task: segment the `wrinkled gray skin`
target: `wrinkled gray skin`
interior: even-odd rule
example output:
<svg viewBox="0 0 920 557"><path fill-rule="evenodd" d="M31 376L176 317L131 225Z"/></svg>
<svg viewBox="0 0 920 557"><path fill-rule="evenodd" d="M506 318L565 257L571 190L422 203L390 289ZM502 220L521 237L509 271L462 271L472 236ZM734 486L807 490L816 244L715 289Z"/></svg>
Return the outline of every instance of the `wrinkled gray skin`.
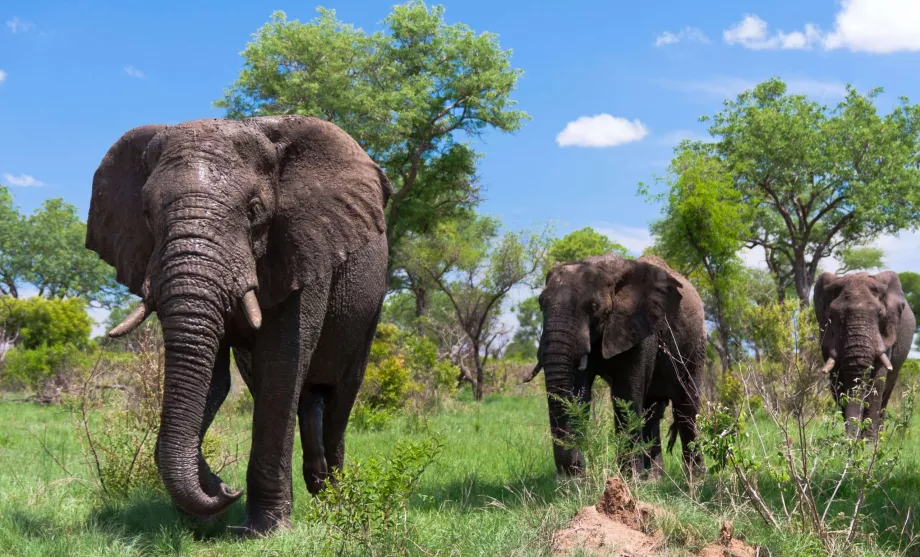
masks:
<svg viewBox="0 0 920 557"><path fill-rule="evenodd" d="M679 433L686 465L698 470L703 464L699 455L687 447L696 437L695 418L699 407L698 384L704 360L706 335L702 302L694 287L657 257L646 256L633 260L611 253L573 263L557 265L548 274L545 287L539 298L544 321L535 374L542 367L545 371L551 433L555 441L569 438L572 432L562 404L551 395L570 400L590 401L593 382L598 375L609 384L613 398L630 402L634 411L646 420L638 441L654 443L650 453L634 464L657 475L661 469L660 420L669 401L673 403L676 420L671 432L669 451ZM553 451L557 471L562 474L577 474L583 471L583 455L554 443ZM586 355L586 369L578 369Z"/></svg>
<svg viewBox="0 0 920 557"><path fill-rule="evenodd" d="M874 275L861 272L838 277L831 273L823 273L817 279L813 295L814 309L821 332L821 348L834 397L840 407L844 417L848 434L852 437L856 436L857 426L851 420L871 419L871 426L863 433L870 438L876 436L901 366L909 354L916 326L915 316L907 303L897 274L891 270ZM871 384L874 392L868 393L866 409L858 397L848 401L841 400L841 396L851 393L858 383L864 387ZM887 368L885 358L891 363L891 370Z"/></svg>
<svg viewBox="0 0 920 557"><path fill-rule="evenodd" d="M299 415L304 457L303 473L310 492L318 493L331 468L342 466L346 424L362 379L386 287L387 249L383 209L392 190L384 174L352 138L331 123L298 115L240 120L204 119L172 126L152 125L131 129L108 150L94 176L86 246L116 268L118 281L143 299L140 311L109 334L123 334L155 310L163 326L166 354L164 400L155 456L160 475L175 506L190 514L204 516L219 514L241 496L213 474L201 454L201 440L230 389L230 348L254 399L251 454L247 474L247 515L243 533L264 533L289 522L292 503L292 454L295 422Z"/></svg>

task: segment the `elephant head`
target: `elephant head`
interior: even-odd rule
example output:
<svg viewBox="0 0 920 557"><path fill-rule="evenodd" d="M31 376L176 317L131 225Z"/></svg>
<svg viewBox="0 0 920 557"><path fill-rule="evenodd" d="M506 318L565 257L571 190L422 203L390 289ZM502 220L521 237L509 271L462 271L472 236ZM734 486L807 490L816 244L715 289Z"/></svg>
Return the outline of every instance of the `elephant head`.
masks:
<svg viewBox="0 0 920 557"><path fill-rule="evenodd" d="M329 268L385 230L384 207L392 190L384 174L352 138L331 123L309 117L285 116L239 120L205 119L174 125L146 125L129 130L109 149L95 173L85 245L116 269L117 279L142 300L124 322L108 333L112 336L126 334L156 310L163 328L166 354L165 379L157 462L163 483L176 506L195 515L216 515L242 494L225 487L214 497L203 492L198 481L197 444L205 403L219 346L228 330L251 336L260 328L263 308L273 307L293 291L316 280L318 269Z"/></svg>
<svg viewBox="0 0 920 557"><path fill-rule="evenodd" d="M839 277L827 272L821 274L816 281L813 297L815 312L821 332L821 349L825 360L824 373L834 372L836 395L849 393L856 385L856 380L874 376L885 378L893 368L891 359L892 349L898 339L904 313L910 312L897 274L891 270L874 275L856 273ZM863 414L861 401L851 400L843 408L845 419L860 418ZM876 426L878 421L878 400L870 402L870 417ZM883 396L879 393L872 398Z"/></svg>
<svg viewBox="0 0 920 557"><path fill-rule="evenodd" d="M667 322L676 318L681 300L680 283L661 268L646 262L627 259L612 253L572 263L556 265L547 275L545 287L539 298L544 321L535 374L542 367L545 373L551 431L554 441L554 458L558 472L566 474L577 473L583 466L581 454L558 444L572 433L562 400L589 400L590 380L585 372L589 358L611 358L628 350L664 328Z"/></svg>

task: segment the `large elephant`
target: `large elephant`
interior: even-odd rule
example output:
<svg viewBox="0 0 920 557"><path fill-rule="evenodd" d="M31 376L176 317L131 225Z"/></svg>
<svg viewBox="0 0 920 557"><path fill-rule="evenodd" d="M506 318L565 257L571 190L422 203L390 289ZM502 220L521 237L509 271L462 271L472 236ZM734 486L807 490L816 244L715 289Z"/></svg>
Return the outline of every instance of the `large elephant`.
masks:
<svg viewBox="0 0 920 557"><path fill-rule="evenodd" d="M241 496L213 474L201 454L201 440L230 389L230 349L254 398L251 453L247 473L247 512L243 532L260 534L289 523L292 501L292 454L295 422L299 415L304 477L312 494L319 491L331 468L342 466L346 425L364 373L385 290L388 255L384 209L392 190L384 173L349 135L331 123L310 117L284 116L242 119L202 119L174 125L144 125L126 132L108 151L94 175L86 245L117 270L117 280L143 299L131 314L108 334L114 337L128 333L155 310L162 325L165 344L165 381L162 411L155 456L160 475L173 502L181 510L200 517L220 513Z"/></svg>
<svg viewBox="0 0 920 557"><path fill-rule="evenodd" d="M821 332L821 349L825 364L823 371L829 375L833 395L843 414L848 434L855 437L858 426L852 420L871 419L871 426L864 433L870 438L876 435L881 424L883 415L900 370L910 351L916 326L916 319L906 300L898 275L890 270L873 275L862 272L839 277L826 271L818 277L813 294L814 310ZM865 392L867 406L858 396L842 401L842 396L859 392L852 389L858 385L872 388Z"/></svg>
<svg viewBox="0 0 920 557"><path fill-rule="evenodd" d="M656 467L651 472L656 475L661 469L660 420L669 402L673 403L675 422L671 429L669 451L680 433L685 463L694 470L703 465L698 451L692 451L688 445L696 438L696 417L699 407L699 374L703 368L706 337L703 303L694 287L659 258L647 255L634 260L610 253L572 263L556 265L547 275L545 287L539 298L544 324L538 352L538 363L531 378L544 368L555 463L559 474L577 474L583 470L583 455L559 442L571 439L572 429L561 400L590 402L593 381L598 375L610 385L612 398L629 402L633 411L646 420L638 440L653 442L651 450L643 459L642 468Z"/></svg>

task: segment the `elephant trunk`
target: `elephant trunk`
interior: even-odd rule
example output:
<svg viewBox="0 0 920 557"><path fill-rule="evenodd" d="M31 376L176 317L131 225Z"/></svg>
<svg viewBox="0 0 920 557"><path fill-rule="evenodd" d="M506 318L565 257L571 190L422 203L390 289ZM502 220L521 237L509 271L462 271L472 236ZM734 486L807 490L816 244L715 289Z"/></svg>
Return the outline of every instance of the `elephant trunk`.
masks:
<svg viewBox="0 0 920 557"><path fill-rule="evenodd" d="M216 495L210 496L203 491L199 479L199 434L205 411L205 406L220 341L224 333L224 317L229 311L229 298L223 285L209 277L202 269L211 265L187 261L171 261L163 267L164 275L157 307L163 330L165 347L165 380L161 422L158 438L157 466L167 491L176 506L190 514L206 516L220 513L239 498L243 491L233 491L224 484Z"/></svg>
<svg viewBox="0 0 920 557"><path fill-rule="evenodd" d="M562 474L573 475L581 473L584 468L583 455L575 448L571 447L573 436L572 420L566 409L566 405L577 401L575 390L576 364L583 354L578 354L576 338L571 333L573 327L563 326L548 326L544 331L540 349L541 359L544 369L549 412L550 427L553 440L553 453L557 471ZM579 393L582 399L590 400L590 388L587 392Z"/></svg>
<svg viewBox="0 0 920 557"><path fill-rule="evenodd" d="M867 317L855 322L848 323L840 364L840 379L842 391L848 398L842 409L846 423L847 434L854 437L861 426L857 423L867 416L873 421L873 426L877 422L882 393L869 391L877 384L877 378L886 376L890 365L875 320Z"/></svg>

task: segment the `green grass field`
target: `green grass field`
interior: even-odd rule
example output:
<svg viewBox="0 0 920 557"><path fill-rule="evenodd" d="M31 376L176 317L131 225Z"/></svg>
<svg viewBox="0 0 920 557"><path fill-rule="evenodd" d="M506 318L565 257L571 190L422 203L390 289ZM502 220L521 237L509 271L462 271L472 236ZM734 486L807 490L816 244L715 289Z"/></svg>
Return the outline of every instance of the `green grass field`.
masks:
<svg viewBox="0 0 920 557"><path fill-rule="evenodd" d="M316 554L324 547L327 531L306 519L312 502L301 477L299 440L294 459L295 489L294 528L263 540L238 541L214 527L201 529L175 512L164 495L139 494L127 501L106 503L79 481L69 480L49 452L75 476L90 478L69 413L61 406L42 406L19 402L0 402L0 547L0 555L289 555ZM596 481L559 483L555 476L548 436L545 398L534 389L523 394L489 396L480 406L461 397L428 420L428 427L445 435L444 449L425 473L409 506L408 523L414 529L410 553L425 555L548 555L552 532L566 524L580 507L594 503L601 491ZM766 545L774 555L822 555L816 540L806 535L769 529L749 510L728 509L714 491L714 484L704 486L696 503L685 497L683 480L641 483L639 496L673 511L677 520L662 525L672 554L683 555L717 536L722 518L734 518L736 530L750 542ZM861 554L894 555L917 525L908 519L906 533L901 533L907 509L920 503L920 450L908 450L884 490L874 490L867 503L872 521L861 528L866 544L878 547L861 550ZM399 439L425 439L424 427L403 417L380 432L348 432L347 458L360 460L390 451ZM246 460L221 473L232 486L243 487ZM243 504L236 504L222 520L233 525L243 520ZM680 478L676 452L665 456L670 476ZM239 417L236 426L245 433L247 423Z"/></svg>

